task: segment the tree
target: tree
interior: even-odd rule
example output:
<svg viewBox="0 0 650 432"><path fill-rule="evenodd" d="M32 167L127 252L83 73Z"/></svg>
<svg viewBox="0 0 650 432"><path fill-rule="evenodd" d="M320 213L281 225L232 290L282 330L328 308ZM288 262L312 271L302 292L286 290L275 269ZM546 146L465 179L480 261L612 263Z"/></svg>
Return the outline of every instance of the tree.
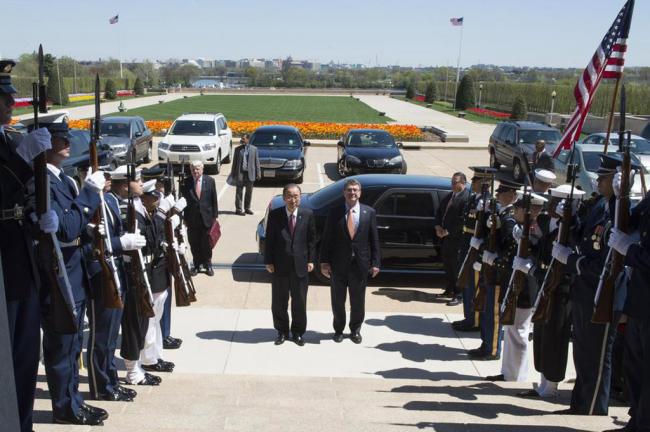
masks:
<svg viewBox="0 0 650 432"><path fill-rule="evenodd" d="M64 81L60 76L55 66L51 71L48 81L47 86L47 92L48 96L55 104L60 105L68 105L69 102L67 89L66 89Z"/></svg>
<svg viewBox="0 0 650 432"><path fill-rule="evenodd" d="M109 100L113 100L117 98L117 92L116 90L114 81L112 79L108 79L105 84L105 98Z"/></svg>
<svg viewBox="0 0 650 432"><path fill-rule="evenodd" d="M522 95L518 95L515 100L512 107L510 119L515 120L525 120L528 114L527 105L525 100Z"/></svg>
<svg viewBox="0 0 650 432"><path fill-rule="evenodd" d="M128 77L125 77L124 80L124 89L129 89L130 87L130 82Z"/></svg>
<svg viewBox="0 0 650 432"><path fill-rule="evenodd" d="M409 82L406 88L406 99L413 99L415 96L415 87L413 83L414 82Z"/></svg>
<svg viewBox="0 0 650 432"><path fill-rule="evenodd" d="M134 84L134 88L133 89L136 96L139 96L144 95L144 87L141 79L139 78L141 77L137 77Z"/></svg>
<svg viewBox="0 0 650 432"><path fill-rule="evenodd" d="M467 74L461 79L456 96L455 104L455 108L459 110L464 110L475 106L474 89L473 80L469 74Z"/></svg>
<svg viewBox="0 0 650 432"><path fill-rule="evenodd" d="M437 98L437 90L436 85L434 81L431 81L427 83L427 84L425 92L425 102L429 103L433 103Z"/></svg>

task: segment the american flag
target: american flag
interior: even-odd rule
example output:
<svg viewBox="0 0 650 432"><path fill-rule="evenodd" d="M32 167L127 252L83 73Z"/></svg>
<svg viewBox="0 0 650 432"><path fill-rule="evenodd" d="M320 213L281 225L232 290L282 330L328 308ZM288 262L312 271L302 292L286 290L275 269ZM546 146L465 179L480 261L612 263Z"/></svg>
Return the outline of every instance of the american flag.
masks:
<svg viewBox="0 0 650 432"><path fill-rule="evenodd" d="M589 111L595 93L602 79L621 78L623 73L624 57L627 47L627 42L635 0L628 0L623 7L602 40L586 68L580 77L574 89L574 96L576 100L576 107L568 123L553 157L556 158L563 149L570 149L580 134L586 117Z"/></svg>
<svg viewBox="0 0 650 432"><path fill-rule="evenodd" d="M118 23L119 17L119 15L116 15L114 16L109 19L109 22L110 24L114 24Z"/></svg>
<svg viewBox="0 0 650 432"><path fill-rule="evenodd" d="M462 26L463 24L463 17L459 17L461 18L450 18L450 21L453 26Z"/></svg>

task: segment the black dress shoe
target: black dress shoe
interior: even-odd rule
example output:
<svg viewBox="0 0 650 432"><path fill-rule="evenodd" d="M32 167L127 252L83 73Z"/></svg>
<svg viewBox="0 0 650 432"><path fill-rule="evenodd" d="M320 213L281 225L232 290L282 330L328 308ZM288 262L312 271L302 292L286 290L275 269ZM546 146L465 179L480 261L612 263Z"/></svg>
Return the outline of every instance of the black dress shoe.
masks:
<svg viewBox="0 0 650 432"><path fill-rule="evenodd" d="M245 216L246 213L240 210L239 210L235 212L235 214L241 216Z"/></svg>
<svg viewBox="0 0 650 432"><path fill-rule="evenodd" d="M210 264L210 266L206 266L206 274L209 276L214 276L214 272L211 266Z"/></svg>
<svg viewBox="0 0 650 432"><path fill-rule="evenodd" d="M445 304L448 306L456 306L462 304L462 296L454 296L450 301Z"/></svg>
<svg viewBox="0 0 650 432"><path fill-rule="evenodd" d="M124 393L117 390L113 390L115 391L99 395L99 398L106 401L113 401L132 402L133 398L129 396Z"/></svg>
<svg viewBox="0 0 650 432"><path fill-rule="evenodd" d="M280 332L274 342L275 345L280 345L284 343L288 336L288 335L285 334Z"/></svg>
<svg viewBox="0 0 650 432"><path fill-rule="evenodd" d="M182 340L168 336L167 338L163 339L163 348L166 349L179 349L182 343Z"/></svg>
<svg viewBox="0 0 650 432"><path fill-rule="evenodd" d="M118 385L115 389L120 392L132 398L133 400L137 396L137 392L135 390L124 387L120 385Z"/></svg>
<svg viewBox="0 0 650 432"><path fill-rule="evenodd" d="M483 357L488 354L480 347L475 349L469 350L467 352L468 356L472 358Z"/></svg>
<svg viewBox="0 0 650 432"><path fill-rule="evenodd" d="M99 426L103 425L103 421L100 417L93 415L86 411L80 410L78 414L64 417L54 417L53 422L57 424L89 425L90 426Z"/></svg>
<svg viewBox="0 0 650 432"><path fill-rule="evenodd" d="M501 382L505 381L505 378L503 374L501 374L497 375L484 377L486 381L497 382Z"/></svg>
<svg viewBox="0 0 650 432"><path fill-rule="evenodd" d="M102 421L107 419L108 417L108 412L102 408L96 407L83 403L80 407L80 411L83 411L92 415L96 416L102 420Z"/></svg>
<svg viewBox="0 0 650 432"><path fill-rule="evenodd" d="M245 212L247 214L252 215L255 213L249 209L246 209Z"/></svg>
<svg viewBox="0 0 650 432"><path fill-rule="evenodd" d="M568 409L556 410L558 411L553 411L552 414L561 415L577 415L577 413L574 409L570 408L566 408Z"/></svg>
<svg viewBox="0 0 650 432"><path fill-rule="evenodd" d="M450 291L444 291L443 293L435 294L434 293L434 298L439 299L453 297L454 295L454 293Z"/></svg>
<svg viewBox="0 0 650 432"><path fill-rule="evenodd" d="M171 362L167 362L163 360L159 359L157 363L153 365L142 365L142 367L145 371L160 372L173 372L174 367L175 365Z"/></svg>
<svg viewBox="0 0 650 432"><path fill-rule="evenodd" d="M343 340L343 334L341 333L335 333L333 337L333 340L337 343L341 343Z"/></svg>
<svg viewBox="0 0 650 432"><path fill-rule="evenodd" d="M534 389L530 389L528 390L516 393L516 396L526 398L539 398L541 397L538 392Z"/></svg>
<svg viewBox="0 0 650 432"><path fill-rule="evenodd" d="M359 332L355 332L351 334L350 338L354 344L360 344L362 341L362 337Z"/></svg>
<svg viewBox="0 0 650 432"><path fill-rule="evenodd" d="M145 372L145 377L140 381L134 384L138 385L159 386L162 380L160 377L146 373Z"/></svg>
<svg viewBox="0 0 650 432"><path fill-rule="evenodd" d="M198 272L197 268L195 267L194 267L190 270L190 274L192 277L197 276Z"/></svg>
<svg viewBox="0 0 650 432"><path fill-rule="evenodd" d="M486 355L476 357L472 357L472 360L477 361L489 361L500 360L500 355L484 354Z"/></svg>
<svg viewBox="0 0 650 432"><path fill-rule="evenodd" d="M305 342L302 336L300 335L293 335L293 342L297 344L299 346L304 346L305 344Z"/></svg>
<svg viewBox="0 0 650 432"><path fill-rule="evenodd" d="M480 327L474 327L466 325L464 325L460 326L454 327L454 331L455 330L459 332L472 332L479 331L480 329Z"/></svg>

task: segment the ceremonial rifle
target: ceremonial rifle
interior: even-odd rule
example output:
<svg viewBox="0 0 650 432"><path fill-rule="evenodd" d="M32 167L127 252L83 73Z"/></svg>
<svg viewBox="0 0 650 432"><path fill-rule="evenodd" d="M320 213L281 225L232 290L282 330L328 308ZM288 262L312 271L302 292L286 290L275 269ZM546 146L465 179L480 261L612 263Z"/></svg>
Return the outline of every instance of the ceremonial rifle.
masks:
<svg viewBox="0 0 650 432"><path fill-rule="evenodd" d="M196 292L189 265L184 254L179 254L179 257L183 274L190 292L190 301L192 302L196 301ZM183 224L183 218L181 213L178 213L180 220L180 222L175 231L176 238L179 245L187 243L183 234L182 228ZM185 176L185 166L183 162L183 156L181 156L181 171L179 176L178 185L179 190L182 190L182 186ZM176 199L175 189L172 190ZM180 191L178 195L181 195ZM174 184L173 188L175 188Z"/></svg>
<svg viewBox="0 0 650 432"><path fill-rule="evenodd" d="M49 283L50 291L49 319L57 331L64 333L77 333L77 314L74 306L75 302L58 239L55 233L41 233L38 243L39 256ZM44 151L35 158L33 163L34 171L36 206L36 211L39 217L50 211L50 182L48 174L46 152ZM38 83L33 83L32 88L33 97L32 102L34 113L34 130L39 128L39 112L47 114L47 94L44 79L44 65L42 45L39 45L38 60Z"/></svg>
<svg viewBox="0 0 650 432"><path fill-rule="evenodd" d="M487 251L495 253L497 244L498 214L497 213L497 201L494 195L494 177L492 175L490 191L490 212L489 216L491 223L488 238ZM484 310L487 297L487 286L481 283L478 283L474 300L474 311L480 312ZM494 266L484 265L482 271L486 284L491 285L496 284L496 270Z"/></svg>
<svg viewBox="0 0 650 432"><path fill-rule="evenodd" d="M102 273L102 295L105 307L109 309L119 309L123 308L123 304L121 296L121 287L112 247L110 228L108 223L103 191L100 191L100 206L96 211L93 217L92 223L96 225L93 248L93 255L101 267ZM100 134L100 83L98 74L96 74L94 95L95 97L95 117L91 127L91 139L89 147L89 152L90 166L93 173L99 170L99 160L97 147ZM100 234L98 228L100 224L104 227L105 237Z"/></svg>
<svg viewBox="0 0 650 432"><path fill-rule="evenodd" d="M138 309L141 315L146 318L151 318L155 316L153 308L153 296L147 274L147 272L141 250L140 249L126 252L129 257L130 264L129 269L129 275L131 283L136 291ZM135 146L130 154L130 160L127 166L128 196L127 215L127 228L129 233L139 233L134 198L131 183L135 181Z"/></svg>
<svg viewBox="0 0 650 432"><path fill-rule="evenodd" d="M615 217L614 226L623 233L627 233L629 224L631 159L630 152L631 132L625 130L626 107L626 99L625 86L623 85L621 91L621 100L619 134L619 150L623 156L621 172L620 196L616 197ZM612 323L614 319L614 302L616 283L620 273L624 270L625 256L614 249L610 248L600 277L595 299L595 309L592 318L593 323Z"/></svg>
<svg viewBox="0 0 650 432"><path fill-rule="evenodd" d="M547 323L550 316L550 308L553 302L555 293L558 287L561 283L565 274L565 264L554 258L552 258L541 287L538 293L535 301L532 322ZM567 180L571 185L569 196L565 200L564 207L559 226L557 240L558 244L564 246L568 246L572 214L577 167L573 162L575 150L575 144L574 144L567 169Z"/></svg>

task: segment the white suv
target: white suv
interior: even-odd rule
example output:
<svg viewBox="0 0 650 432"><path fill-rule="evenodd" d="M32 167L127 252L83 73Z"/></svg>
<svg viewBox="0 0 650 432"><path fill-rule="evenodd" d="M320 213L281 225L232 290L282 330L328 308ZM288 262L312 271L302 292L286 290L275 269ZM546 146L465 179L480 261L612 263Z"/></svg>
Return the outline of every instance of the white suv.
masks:
<svg viewBox="0 0 650 432"><path fill-rule="evenodd" d="M204 163L206 170L216 174L220 173L221 163L230 163L232 152L232 132L227 123L224 115L220 113L216 114L204 113L200 114L184 114L175 120L165 137L158 145L158 156L159 162L183 163L195 160L200 160Z"/></svg>

